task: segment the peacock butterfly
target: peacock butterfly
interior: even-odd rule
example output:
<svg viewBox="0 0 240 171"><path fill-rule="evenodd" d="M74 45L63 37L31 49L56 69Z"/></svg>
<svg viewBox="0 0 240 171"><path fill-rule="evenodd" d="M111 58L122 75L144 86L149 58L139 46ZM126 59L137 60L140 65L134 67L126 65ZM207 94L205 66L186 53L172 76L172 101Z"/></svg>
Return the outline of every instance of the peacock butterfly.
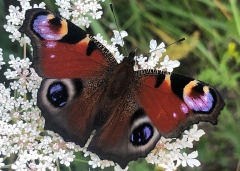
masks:
<svg viewBox="0 0 240 171"><path fill-rule="evenodd" d="M88 147L88 150L97 154L100 158L111 160L119 164L123 169L130 161L146 156L155 146L161 136L172 138L180 136L183 131L187 129L192 125L201 121L209 122L213 124L217 124L217 118L225 104L221 96L217 90L205 83L186 76L173 73L167 73L157 70L145 70L133 71L135 51L131 52L128 57L123 58L122 63L118 64L111 52L97 40L90 36L84 31L69 21L56 14L44 9L31 9L26 11L25 19L22 26L19 30L23 33L30 37L33 48L34 62L34 68L39 75L44 78L38 92L37 104L41 111L45 119L45 129L54 131L62 136L65 141L71 141L82 146L84 146L92 132L96 131Z"/></svg>

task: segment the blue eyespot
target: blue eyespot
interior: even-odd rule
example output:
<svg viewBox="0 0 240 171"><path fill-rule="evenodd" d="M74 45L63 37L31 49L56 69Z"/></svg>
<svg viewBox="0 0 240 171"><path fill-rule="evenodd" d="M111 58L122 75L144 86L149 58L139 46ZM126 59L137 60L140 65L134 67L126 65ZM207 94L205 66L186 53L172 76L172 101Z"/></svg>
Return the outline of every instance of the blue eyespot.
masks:
<svg viewBox="0 0 240 171"><path fill-rule="evenodd" d="M58 107L63 107L67 102L68 98L68 94L67 87L61 82L55 82L49 86L47 94L47 97L49 101L53 106Z"/></svg>
<svg viewBox="0 0 240 171"><path fill-rule="evenodd" d="M130 134L130 139L131 143L135 146L138 146L147 144L150 139L152 138L153 134L153 128L150 124L146 123L144 124L143 124L134 129L131 135Z"/></svg>

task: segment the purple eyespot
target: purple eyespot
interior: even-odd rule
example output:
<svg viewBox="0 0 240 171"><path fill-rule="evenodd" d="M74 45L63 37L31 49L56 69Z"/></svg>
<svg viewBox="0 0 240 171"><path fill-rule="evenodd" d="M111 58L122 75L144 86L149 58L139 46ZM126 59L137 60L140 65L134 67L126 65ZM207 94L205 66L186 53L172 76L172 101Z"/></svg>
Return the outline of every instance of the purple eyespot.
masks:
<svg viewBox="0 0 240 171"><path fill-rule="evenodd" d="M53 83L53 84L49 86L47 94L47 98L52 105L56 107L62 107L67 103L68 97L68 92L66 86L61 82L57 82Z"/></svg>
<svg viewBox="0 0 240 171"><path fill-rule="evenodd" d="M135 146L138 146L147 144L150 139L152 138L153 134L153 129L151 125L147 123L146 123L144 124L143 124L134 129L130 137L130 139L131 143Z"/></svg>
<svg viewBox="0 0 240 171"><path fill-rule="evenodd" d="M50 29L54 27L50 22L49 24L49 20L47 16L48 15L41 15L37 17L34 21L33 26L33 30L40 35L43 39L48 40L59 40L63 37L55 30L57 29ZM60 26L59 27L60 29Z"/></svg>
<svg viewBox="0 0 240 171"><path fill-rule="evenodd" d="M186 95L183 96L184 100L184 101L190 109L194 110L195 111L200 112L198 111L206 112L210 111L213 105L213 100L214 102L213 96L209 93L205 93L204 95L200 95L199 98L186 96Z"/></svg>

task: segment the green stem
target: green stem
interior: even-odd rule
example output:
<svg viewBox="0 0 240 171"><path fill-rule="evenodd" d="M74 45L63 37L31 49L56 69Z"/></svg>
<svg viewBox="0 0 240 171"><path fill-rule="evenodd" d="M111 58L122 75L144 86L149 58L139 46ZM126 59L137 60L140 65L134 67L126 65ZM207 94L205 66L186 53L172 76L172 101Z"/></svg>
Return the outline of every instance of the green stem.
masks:
<svg viewBox="0 0 240 171"><path fill-rule="evenodd" d="M23 55L24 59L26 59L26 43L24 40L24 46ZM24 39L25 41L25 33L24 35Z"/></svg>
<svg viewBox="0 0 240 171"><path fill-rule="evenodd" d="M5 165L1 167L1 169L8 168L10 168L12 164L8 164L10 165Z"/></svg>
<svg viewBox="0 0 240 171"><path fill-rule="evenodd" d="M80 159L74 159L74 161L76 161L84 163L88 163L88 161Z"/></svg>
<svg viewBox="0 0 240 171"><path fill-rule="evenodd" d="M237 6L236 0L229 0L230 2L231 7L233 15L236 25L238 35L240 36L240 20L238 11Z"/></svg>
<svg viewBox="0 0 240 171"><path fill-rule="evenodd" d="M58 158L56 161L58 171L60 171L60 166Z"/></svg>

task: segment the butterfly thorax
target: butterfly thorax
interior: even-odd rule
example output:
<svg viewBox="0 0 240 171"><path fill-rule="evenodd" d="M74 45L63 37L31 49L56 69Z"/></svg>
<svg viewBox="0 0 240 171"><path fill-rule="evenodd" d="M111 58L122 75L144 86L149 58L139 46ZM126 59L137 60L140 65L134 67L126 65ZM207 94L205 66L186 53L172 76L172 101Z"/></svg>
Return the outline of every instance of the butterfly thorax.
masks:
<svg viewBox="0 0 240 171"><path fill-rule="evenodd" d="M132 59L129 57L125 57L123 61L119 65L115 66L114 70L113 71L109 80L108 89L107 87L108 96L113 100L119 98L120 98L127 93L127 92L130 88L131 85L135 79L134 76L133 66L134 64L133 59Z"/></svg>

